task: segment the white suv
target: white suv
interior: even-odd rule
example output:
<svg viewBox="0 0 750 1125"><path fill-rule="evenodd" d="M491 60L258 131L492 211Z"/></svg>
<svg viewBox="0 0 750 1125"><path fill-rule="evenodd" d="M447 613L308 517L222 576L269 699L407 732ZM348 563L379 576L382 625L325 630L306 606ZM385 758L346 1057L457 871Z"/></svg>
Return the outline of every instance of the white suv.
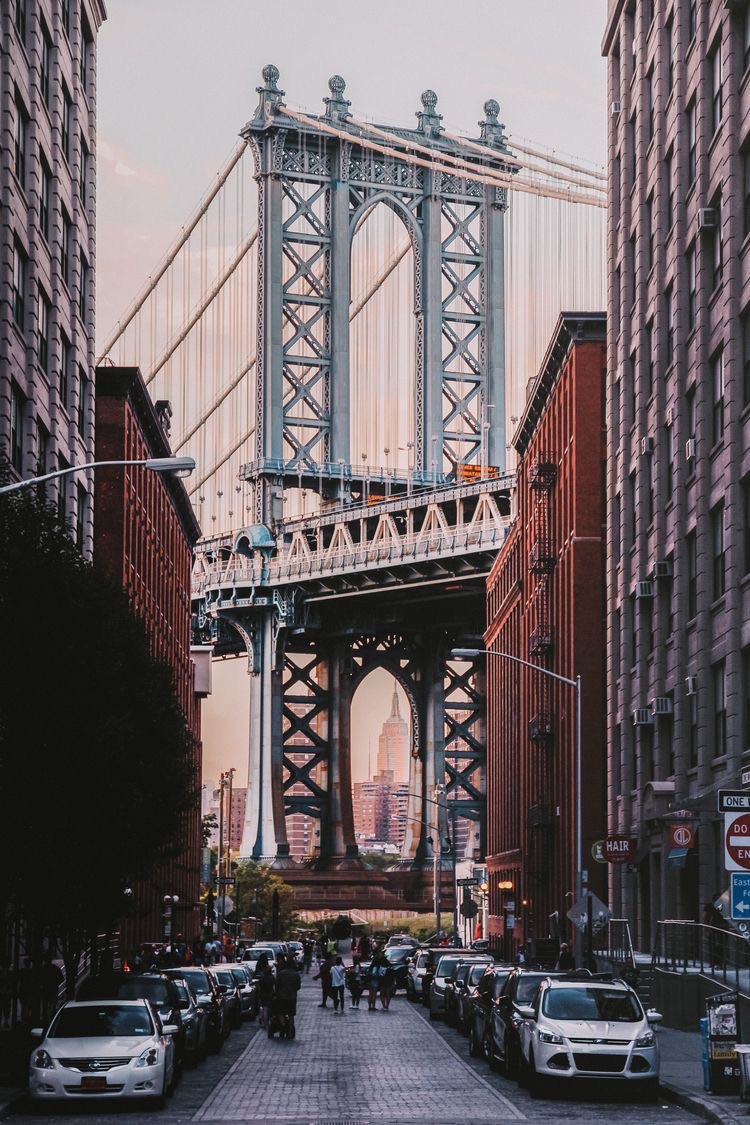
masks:
<svg viewBox="0 0 750 1125"><path fill-rule="evenodd" d="M520 1027L521 1059L521 1082L528 1085L532 1096L539 1096L550 1079L603 1079L629 1083L648 1099L655 1098L658 1091L659 1053L656 1035L651 1025L659 1022L663 1017L655 1011L644 1012L637 994L623 980L545 979L540 986L533 1004L519 1008L523 1021Z"/></svg>

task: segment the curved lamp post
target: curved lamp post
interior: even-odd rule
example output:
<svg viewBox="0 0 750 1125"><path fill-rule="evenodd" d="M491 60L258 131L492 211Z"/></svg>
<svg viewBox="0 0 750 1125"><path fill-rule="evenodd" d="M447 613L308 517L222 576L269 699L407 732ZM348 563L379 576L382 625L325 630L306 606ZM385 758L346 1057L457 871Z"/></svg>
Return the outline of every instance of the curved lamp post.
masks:
<svg viewBox="0 0 750 1125"><path fill-rule="evenodd" d="M29 478L6 485L0 486L0 494L8 493L65 476L75 474L90 469L95 469L103 467L118 467L134 465L140 465L149 470L160 473L173 473L177 476L184 477L188 476L195 470L195 460L190 457L165 457L147 459L95 461L75 466L71 466L35 477Z"/></svg>
<svg viewBox="0 0 750 1125"><path fill-rule="evenodd" d="M482 656L493 657L506 660L530 668L570 687L574 688L576 713L575 732L575 886L576 903L581 901L583 891L582 846L582 736L581 703L582 688L580 674L573 679L554 672L540 665L509 653L494 649L464 648L452 648L451 657L458 659L472 659ZM582 934L576 926L576 962L580 965L582 949Z"/></svg>

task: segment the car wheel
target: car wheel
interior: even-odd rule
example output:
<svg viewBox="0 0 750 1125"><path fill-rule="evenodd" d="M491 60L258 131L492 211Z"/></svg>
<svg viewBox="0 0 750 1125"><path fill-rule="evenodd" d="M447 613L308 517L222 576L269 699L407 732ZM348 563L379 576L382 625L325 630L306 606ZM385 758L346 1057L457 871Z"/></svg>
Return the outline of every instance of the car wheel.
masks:
<svg viewBox="0 0 750 1125"><path fill-rule="evenodd" d="M509 1039L506 1044L505 1063L505 1075L510 1079L514 1079L520 1082L521 1064L521 1058L520 1047L514 1039Z"/></svg>
<svg viewBox="0 0 750 1125"><path fill-rule="evenodd" d="M476 1034L475 1026L473 1023L469 1031L469 1053L471 1057L476 1058L482 1057L482 1047Z"/></svg>
<svg viewBox="0 0 750 1125"><path fill-rule="evenodd" d="M538 1074L536 1070L532 1053L530 1057L529 1065L527 1074L528 1080L528 1088L532 1099L538 1099L544 1097L546 1093L547 1083L546 1079Z"/></svg>
<svg viewBox="0 0 750 1125"><path fill-rule="evenodd" d="M438 1018L438 1014L433 1008L431 1001L428 1000L429 1016L430 1021L435 1022Z"/></svg>
<svg viewBox="0 0 750 1125"><path fill-rule="evenodd" d="M659 1089L658 1079L651 1079L646 1080L642 1083L638 1091L639 1096L639 1100L646 1104L651 1104L657 1101Z"/></svg>
<svg viewBox="0 0 750 1125"><path fill-rule="evenodd" d="M167 1091L167 1082L166 1073L165 1071L161 1093L155 1097L154 1104L157 1109L163 1109L166 1103Z"/></svg>
<svg viewBox="0 0 750 1125"><path fill-rule="evenodd" d="M495 1055L493 1036L491 1030L485 1032L482 1044L482 1054L492 1070L497 1070L497 1063Z"/></svg>

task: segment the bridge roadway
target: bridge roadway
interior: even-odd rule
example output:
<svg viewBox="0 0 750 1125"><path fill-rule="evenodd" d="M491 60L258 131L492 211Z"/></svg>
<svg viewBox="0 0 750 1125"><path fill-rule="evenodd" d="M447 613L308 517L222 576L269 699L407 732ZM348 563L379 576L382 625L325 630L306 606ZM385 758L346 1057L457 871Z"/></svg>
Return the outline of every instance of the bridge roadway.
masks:
<svg viewBox="0 0 750 1125"><path fill-rule="evenodd" d="M615 1114L620 1125L681 1125L696 1119L673 1105L631 1105L595 1090L583 1101L576 1095L535 1102L515 1084L490 1071L484 1062L469 1059L467 1041L451 1028L428 1022L424 1009L411 1005L400 992L387 1012L369 1013L364 998L359 1011L346 1008L344 1017L318 1007L319 987L309 975L303 981L297 1020L298 1036L293 1042L271 1040L253 1023L233 1033L221 1053L185 1074L165 1110L149 1112L137 1108L127 1113L90 1104L77 1111L54 1110L54 1120L65 1124L146 1125L155 1122L201 1122L218 1125L241 1122L284 1122L288 1125L425 1125L457 1125L514 1122L566 1125L581 1122L610 1122ZM21 1123L39 1120L23 1105L12 1120Z"/></svg>

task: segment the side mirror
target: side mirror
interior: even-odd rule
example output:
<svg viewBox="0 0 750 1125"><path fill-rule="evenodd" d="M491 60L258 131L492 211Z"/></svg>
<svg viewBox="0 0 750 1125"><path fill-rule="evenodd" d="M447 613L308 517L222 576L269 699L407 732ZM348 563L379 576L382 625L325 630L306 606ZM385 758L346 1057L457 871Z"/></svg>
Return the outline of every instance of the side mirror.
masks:
<svg viewBox="0 0 750 1125"><path fill-rule="evenodd" d="M450 976L449 976L445 978L445 984L453 984L454 982L454 977Z"/></svg>
<svg viewBox="0 0 750 1125"><path fill-rule="evenodd" d="M648 1009L646 1013L646 1017L649 1023L660 1023L663 1019L663 1014L654 1009Z"/></svg>
<svg viewBox="0 0 750 1125"><path fill-rule="evenodd" d="M164 1035L174 1036L179 1033L179 1029L177 1025L172 1023L163 1025L163 1031Z"/></svg>
<svg viewBox="0 0 750 1125"><path fill-rule="evenodd" d="M529 1005L517 1005L517 1009L518 1013L522 1019L533 1019L535 1016L535 1011L533 1007Z"/></svg>
<svg viewBox="0 0 750 1125"><path fill-rule="evenodd" d="M44 1028L37 1027L31 1029L30 1034L32 1038L36 1038L41 1039L44 1037Z"/></svg>

